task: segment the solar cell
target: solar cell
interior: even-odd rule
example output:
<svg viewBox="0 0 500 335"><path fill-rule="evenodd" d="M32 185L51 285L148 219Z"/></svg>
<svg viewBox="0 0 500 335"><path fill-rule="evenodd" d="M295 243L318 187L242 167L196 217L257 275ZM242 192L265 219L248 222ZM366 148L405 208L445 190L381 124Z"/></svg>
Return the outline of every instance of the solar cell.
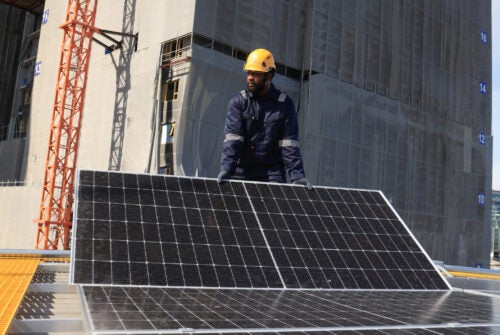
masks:
<svg viewBox="0 0 500 335"><path fill-rule="evenodd" d="M90 284L216 287L329 289L449 289L448 285L436 270L428 257L380 192L319 187L311 191L302 186L248 182L228 182L221 185L212 179L89 171L81 170L79 174L72 271L72 283Z"/></svg>

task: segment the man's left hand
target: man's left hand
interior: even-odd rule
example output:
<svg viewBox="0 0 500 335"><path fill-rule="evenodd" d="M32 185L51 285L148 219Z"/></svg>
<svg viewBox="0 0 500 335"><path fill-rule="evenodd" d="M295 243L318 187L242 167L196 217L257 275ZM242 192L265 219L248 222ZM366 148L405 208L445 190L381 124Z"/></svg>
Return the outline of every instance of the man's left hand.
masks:
<svg viewBox="0 0 500 335"><path fill-rule="evenodd" d="M304 178L301 178L297 179L292 182L293 184L306 186L309 190L312 190L313 188L311 184L308 180L309 179Z"/></svg>

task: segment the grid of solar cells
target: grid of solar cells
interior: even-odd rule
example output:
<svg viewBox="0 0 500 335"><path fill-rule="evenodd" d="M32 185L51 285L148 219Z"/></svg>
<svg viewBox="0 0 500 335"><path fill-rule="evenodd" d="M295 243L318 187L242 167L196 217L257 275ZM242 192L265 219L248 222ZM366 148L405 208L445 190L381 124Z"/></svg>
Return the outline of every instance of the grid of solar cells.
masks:
<svg viewBox="0 0 500 335"><path fill-rule="evenodd" d="M209 180L177 177L113 173L81 170L79 176L79 185L77 195L77 215L72 273L74 283L91 284L216 287L283 287L276 269L241 182L220 185L214 180Z"/></svg>
<svg viewBox="0 0 500 335"><path fill-rule="evenodd" d="M108 172L80 171L80 184L78 188L73 282L92 284L215 287L273 287L351 289L448 289L448 286L389 205L379 192L316 187L312 192L301 186L277 184L230 182L219 185L215 180L167 176L126 174Z"/></svg>
<svg viewBox="0 0 500 335"><path fill-rule="evenodd" d="M246 183L245 185L286 287L291 288L371 289L448 289L447 285L384 198L379 192L316 187L313 191L291 185L256 183Z"/></svg>
<svg viewBox="0 0 500 335"><path fill-rule="evenodd" d="M454 291L374 291L290 290L192 289L128 287L95 287L83 287L83 293L91 323L91 329L94 333L125 330L129 333L151 331L177 331L188 334L190 328L200 334L207 330L235 333L257 333L261 330L283 333L300 330L315 334L319 331L337 332L355 330L363 334L435 334L465 334L472 328L474 333L481 334L481 330L497 330L500 322L500 312L496 307L500 302L500 297L473 294Z"/></svg>

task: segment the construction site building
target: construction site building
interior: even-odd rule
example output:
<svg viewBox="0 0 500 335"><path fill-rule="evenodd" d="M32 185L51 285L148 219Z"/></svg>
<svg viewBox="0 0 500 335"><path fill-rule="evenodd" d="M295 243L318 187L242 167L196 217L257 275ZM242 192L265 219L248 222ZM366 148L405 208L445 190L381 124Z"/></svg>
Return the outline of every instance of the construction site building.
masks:
<svg viewBox="0 0 500 335"><path fill-rule="evenodd" d="M272 51L278 66L274 84L293 98L297 107L301 147L307 177L315 185L382 190L404 221L431 256L448 264L489 267L491 224L490 212L492 159L491 115L491 1L418 0L212 0L146 1L99 1L95 26L124 34L114 35L115 41L97 36L92 48L78 154L78 168L213 177L218 173L227 102L246 86L243 65L248 53L258 47ZM36 228L33 222L38 213L62 34L61 26L66 12L66 1L46 0L36 9L27 10L0 1L0 238L0 248L33 248Z"/></svg>

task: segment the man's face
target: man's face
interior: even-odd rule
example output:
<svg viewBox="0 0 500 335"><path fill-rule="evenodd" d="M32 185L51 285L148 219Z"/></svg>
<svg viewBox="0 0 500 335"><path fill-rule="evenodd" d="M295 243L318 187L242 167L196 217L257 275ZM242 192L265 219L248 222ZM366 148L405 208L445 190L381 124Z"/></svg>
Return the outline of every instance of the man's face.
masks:
<svg viewBox="0 0 500 335"><path fill-rule="evenodd" d="M266 87L267 73L262 72L248 71L247 72L247 85L248 91L254 94L258 95L266 91Z"/></svg>

